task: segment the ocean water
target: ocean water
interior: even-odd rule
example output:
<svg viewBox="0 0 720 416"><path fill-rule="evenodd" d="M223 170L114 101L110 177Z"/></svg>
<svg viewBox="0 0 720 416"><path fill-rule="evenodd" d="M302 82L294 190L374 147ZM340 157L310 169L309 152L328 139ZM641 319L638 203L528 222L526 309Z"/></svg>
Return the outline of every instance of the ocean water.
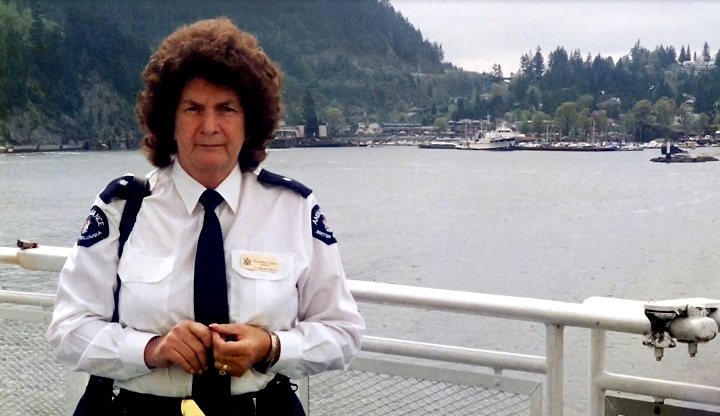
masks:
<svg viewBox="0 0 720 416"><path fill-rule="evenodd" d="M648 300L694 297L720 298L720 163L662 164L648 162L660 151L585 153L546 152L476 152L395 147L272 149L264 166L269 170L290 176L312 188L337 237L349 279L575 302L594 296ZM143 174L152 168L137 152L95 152L0 155L0 246L13 246L19 237L48 245L69 246L75 242L95 195L112 179L128 172ZM362 304L370 335L531 354L545 354L544 326L503 320ZM642 375L656 375L720 386L716 363L720 360L720 341L700 345L698 356L690 359L683 345L666 352L666 358L658 364L639 336L609 335L608 364L611 371ZM566 330L566 415L586 414L589 330ZM57 275L0 266L0 289L54 293ZM693 151L718 155L720 148Z"/></svg>

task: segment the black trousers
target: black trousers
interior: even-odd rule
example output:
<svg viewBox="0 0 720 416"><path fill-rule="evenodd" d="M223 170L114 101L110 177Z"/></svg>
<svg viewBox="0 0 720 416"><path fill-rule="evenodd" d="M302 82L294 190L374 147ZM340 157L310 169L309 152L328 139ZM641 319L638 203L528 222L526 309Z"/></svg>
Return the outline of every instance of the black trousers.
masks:
<svg viewBox="0 0 720 416"><path fill-rule="evenodd" d="M227 409L221 416L306 416L299 400L296 395L294 386L287 377L277 375L262 391L232 396ZM182 398L166 397L137 393L122 389L113 402L113 416L181 416L181 408Z"/></svg>

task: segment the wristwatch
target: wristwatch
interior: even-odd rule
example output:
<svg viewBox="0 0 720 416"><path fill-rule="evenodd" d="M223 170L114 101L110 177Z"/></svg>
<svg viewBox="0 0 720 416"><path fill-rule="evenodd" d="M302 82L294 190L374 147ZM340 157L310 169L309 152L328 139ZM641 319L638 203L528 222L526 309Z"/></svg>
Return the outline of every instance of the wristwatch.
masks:
<svg viewBox="0 0 720 416"><path fill-rule="evenodd" d="M269 332L271 339L271 346L270 351L267 357L264 361L256 363L252 366L255 370L263 374L267 373L268 370L278 361L280 354L280 343L278 335L274 332Z"/></svg>

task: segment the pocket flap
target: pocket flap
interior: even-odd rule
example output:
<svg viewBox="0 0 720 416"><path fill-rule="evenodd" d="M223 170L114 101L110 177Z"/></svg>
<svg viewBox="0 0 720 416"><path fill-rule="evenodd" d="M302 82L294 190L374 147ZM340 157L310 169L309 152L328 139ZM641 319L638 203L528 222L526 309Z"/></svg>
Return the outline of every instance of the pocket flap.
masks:
<svg viewBox="0 0 720 416"><path fill-rule="evenodd" d="M134 282L132 281L152 283L160 281L171 274L175 261L175 256L165 257L153 257L138 253L126 253L121 259L118 266L118 274L123 282Z"/></svg>
<svg viewBox="0 0 720 416"><path fill-rule="evenodd" d="M242 276L253 279L272 280L281 280L286 278L291 273L293 265L293 253L273 253L253 251L238 249L233 249L231 253L232 266L233 270Z"/></svg>

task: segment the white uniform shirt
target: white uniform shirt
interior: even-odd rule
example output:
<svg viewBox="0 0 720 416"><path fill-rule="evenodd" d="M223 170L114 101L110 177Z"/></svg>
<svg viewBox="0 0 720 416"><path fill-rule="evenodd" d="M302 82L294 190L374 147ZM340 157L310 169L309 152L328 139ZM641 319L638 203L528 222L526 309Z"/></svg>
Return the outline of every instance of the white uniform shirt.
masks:
<svg viewBox="0 0 720 416"><path fill-rule="evenodd" d="M185 398L192 393L192 377L177 366L164 369L149 369L144 362L144 349L150 338L167 333L177 322L194 319L193 298L194 264L199 233L202 227L204 212L198 200L205 188L191 177L176 162L168 167L155 170L148 175L152 193L145 198L119 263L117 257L119 232L118 227L125 201L116 199L107 204L97 197L94 204L106 215L110 235L88 247L75 245L60 275L53 320L46 335L56 356L71 369L114 378L117 386L136 392ZM256 173L242 173L238 168L216 188L225 201L216 208L223 232L227 272L230 322L259 325L277 333L281 343L281 356L266 375L250 370L241 377L232 377L232 395L262 389L277 372L296 379L328 370L346 369L359 350L364 322L348 289L337 246L312 236L329 230L313 228L312 220L318 221L316 202L312 194L306 198L288 188L260 183ZM257 259L271 259L270 271L244 269L239 260L245 255ZM119 323L110 323L114 307L113 292L116 285L116 273L122 281L119 299Z"/></svg>

